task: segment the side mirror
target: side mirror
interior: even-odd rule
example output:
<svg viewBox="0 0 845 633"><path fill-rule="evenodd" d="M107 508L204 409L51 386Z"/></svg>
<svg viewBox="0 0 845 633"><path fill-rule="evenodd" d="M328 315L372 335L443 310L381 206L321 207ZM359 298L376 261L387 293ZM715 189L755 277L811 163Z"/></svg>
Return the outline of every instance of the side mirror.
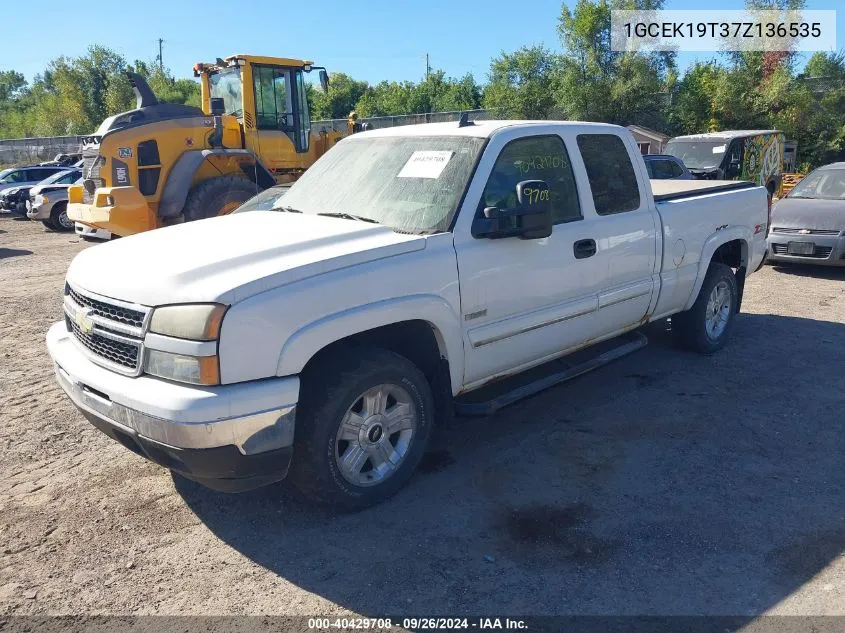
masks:
<svg viewBox="0 0 845 633"><path fill-rule="evenodd" d="M223 97L212 97L210 100L210 108L212 116L222 116L225 112L225 103Z"/></svg>
<svg viewBox="0 0 845 633"><path fill-rule="evenodd" d="M323 68L319 73L319 78L320 84L324 93L328 91L329 83L329 77L327 71Z"/></svg>
<svg viewBox="0 0 845 633"><path fill-rule="evenodd" d="M549 189L545 182L537 180L519 182L516 187L517 207L512 209L502 209L495 207L484 208L483 218L478 218L473 222L472 233L475 238L496 239L510 237L519 237L523 239L541 239L551 235L553 227Z"/></svg>

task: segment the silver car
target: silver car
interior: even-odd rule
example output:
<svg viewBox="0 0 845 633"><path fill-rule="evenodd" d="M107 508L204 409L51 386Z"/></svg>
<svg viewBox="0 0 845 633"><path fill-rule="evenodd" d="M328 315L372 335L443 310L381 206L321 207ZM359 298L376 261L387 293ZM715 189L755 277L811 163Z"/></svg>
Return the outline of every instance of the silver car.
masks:
<svg viewBox="0 0 845 633"><path fill-rule="evenodd" d="M809 173L783 198L773 206L771 220L771 230L768 237L769 261L774 263L781 262L804 263L837 266L845 266L845 161L821 167Z"/></svg>
<svg viewBox="0 0 845 633"><path fill-rule="evenodd" d="M58 173L43 181L30 189L26 213L31 220L40 220L48 228L60 231L74 231L74 222L67 217L68 186L77 182L81 183L82 173L80 169L69 169Z"/></svg>

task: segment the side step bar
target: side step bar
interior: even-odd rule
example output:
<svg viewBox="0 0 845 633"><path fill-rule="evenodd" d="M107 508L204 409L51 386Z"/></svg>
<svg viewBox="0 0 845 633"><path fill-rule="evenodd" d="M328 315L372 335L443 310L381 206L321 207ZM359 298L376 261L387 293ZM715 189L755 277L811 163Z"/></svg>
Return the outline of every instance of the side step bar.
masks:
<svg viewBox="0 0 845 633"><path fill-rule="evenodd" d="M577 377L645 347L649 340L640 332L631 332L621 336L574 353L570 356L547 363L526 373L528 381L517 376L506 378L455 399L455 414L463 416L484 416L489 415L504 407L531 396L551 387Z"/></svg>

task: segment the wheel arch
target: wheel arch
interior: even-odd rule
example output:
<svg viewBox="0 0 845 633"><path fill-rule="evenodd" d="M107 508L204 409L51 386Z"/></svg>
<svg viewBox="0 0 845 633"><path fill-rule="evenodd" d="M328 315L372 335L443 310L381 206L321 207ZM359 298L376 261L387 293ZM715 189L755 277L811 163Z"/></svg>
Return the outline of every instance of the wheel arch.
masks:
<svg viewBox="0 0 845 633"><path fill-rule="evenodd" d="M741 288L744 283L745 273L748 269L750 257L750 245L752 238L750 229L743 227L731 227L715 232L704 244L695 283L683 310L691 309L700 291L710 265L714 261L725 264L737 270L737 280L741 295Z"/></svg>
<svg viewBox="0 0 845 633"><path fill-rule="evenodd" d="M280 353L276 375L292 375L301 373L309 366L339 346L369 344L389 349L414 361L431 380L439 372L445 372L446 387L453 394L459 392L463 376L463 348L457 316L452 309L442 298L434 296L416 296L387 300L329 315L298 330L287 339ZM416 318L402 318L411 313Z"/></svg>
<svg viewBox="0 0 845 633"><path fill-rule="evenodd" d="M224 155L246 155L251 159L254 170L244 170L247 177L263 189L276 184L276 179L255 154L245 149L206 149L186 152L179 157L168 175L162 194L158 210L159 218L175 218L181 213L185 205L195 174L202 164L211 156Z"/></svg>

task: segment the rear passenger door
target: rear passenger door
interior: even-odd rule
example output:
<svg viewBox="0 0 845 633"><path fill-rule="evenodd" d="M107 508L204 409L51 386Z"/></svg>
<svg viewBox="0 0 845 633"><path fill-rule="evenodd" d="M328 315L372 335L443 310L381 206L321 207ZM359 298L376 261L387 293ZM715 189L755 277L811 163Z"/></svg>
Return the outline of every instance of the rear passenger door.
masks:
<svg viewBox="0 0 845 633"><path fill-rule="evenodd" d="M648 315L657 281L657 231L661 228L655 211L650 205L650 197L641 193L649 186L642 171L633 164L630 157L636 155L634 142L614 133L578 133L577 144L590 187L588 207L597 219L595 226L597 249L596 256L604 273L602 287L598 289L598 308L595 317L595 329L599 336L638 325Z"/></svg>

